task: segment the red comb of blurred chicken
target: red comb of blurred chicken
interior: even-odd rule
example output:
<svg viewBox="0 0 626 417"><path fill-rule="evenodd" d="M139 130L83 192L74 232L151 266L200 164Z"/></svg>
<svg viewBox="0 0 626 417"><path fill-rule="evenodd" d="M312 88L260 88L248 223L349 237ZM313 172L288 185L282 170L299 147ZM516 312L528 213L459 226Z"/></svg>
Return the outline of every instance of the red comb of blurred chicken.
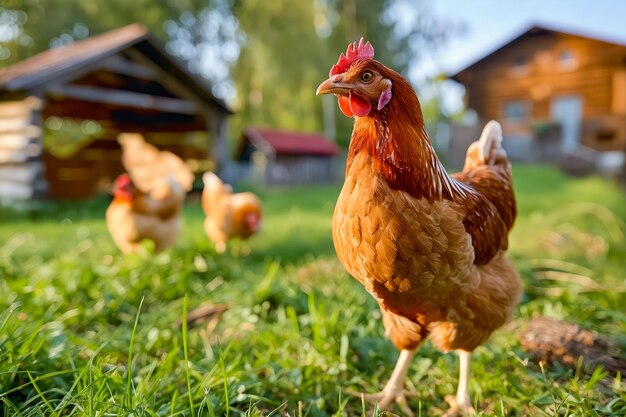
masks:
<svg viewBox="0 0 626 417"><path fill-rule="evenodd" d="M226 248L226 242L231 238L237 237L246 239L259 230L262 216L261 203L257 196L249 192L233 193L231 187L223 183L219 177L211 172L206 172L203 177L204 187L202 198L202 205L206 216L204 225L207 236L215 243L217 252L222 253Z"/></svg>

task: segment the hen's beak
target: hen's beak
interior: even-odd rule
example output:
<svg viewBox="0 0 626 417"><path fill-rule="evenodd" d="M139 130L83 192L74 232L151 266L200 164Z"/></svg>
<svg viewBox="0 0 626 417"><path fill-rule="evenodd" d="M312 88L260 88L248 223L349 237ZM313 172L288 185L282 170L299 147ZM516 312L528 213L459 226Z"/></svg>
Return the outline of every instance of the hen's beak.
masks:
<svg viewBox="0 0 626 417"><path fill-rule="evenodd" d="M341 94L345 95L349 94L350 86L347 84L341 82L341 78L337 76L333 76L320 84L317 89L316 95L333 94Z"/></svg>

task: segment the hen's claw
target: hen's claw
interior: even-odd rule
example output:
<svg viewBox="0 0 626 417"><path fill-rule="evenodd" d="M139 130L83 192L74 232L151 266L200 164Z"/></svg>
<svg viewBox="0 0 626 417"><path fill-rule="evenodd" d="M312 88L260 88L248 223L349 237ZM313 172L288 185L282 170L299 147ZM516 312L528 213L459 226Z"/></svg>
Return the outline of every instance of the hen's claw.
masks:
<svg viewBox="0 0 626 417"><path fill-rule="evenodd" d="M445 397L445 401L449 404L450 407L448 411L444 413L442 417L457 417L472 416L476 414L476 412L469 402L469 397L466 402L460 403L455 396L449 395Z"/></svg>
<svg viewBox="0 0 626 417"><path fill-rule="evenodd" d="M414 414L408 405L405 393L402 387L389 387L387 386L380 392L372 394L368 394L352 391L347 391L348 395L356 396L370 402L375 402L381 410L386 410L395 402L401 409L405 416L410 417L414 417Z"/></svg>

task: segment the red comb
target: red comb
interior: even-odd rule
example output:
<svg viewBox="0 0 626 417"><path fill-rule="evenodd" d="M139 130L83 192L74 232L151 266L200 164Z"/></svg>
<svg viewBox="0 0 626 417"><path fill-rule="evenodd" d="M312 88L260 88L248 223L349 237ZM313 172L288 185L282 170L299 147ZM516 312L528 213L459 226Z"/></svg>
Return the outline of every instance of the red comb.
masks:
<svg viewBox="0 0 626 417"><path fill-rule="evenodd" d="M345 56L342 52L337 63L337 64L332 67L329 74L331 76L345 72L354 61L361 59L372 59L374 56L374 49L370 42L364 42L364 38L361 38L358 44L355 42L349 44Z"/></svg>
<svg viewBox="0 0 626 417"><path fill-rule="evenodd" d="M130 176L126 173L119 175L117 179L114 182L115 186L119 188L127 187L127 186L131 185L132 182Z"/></svg>

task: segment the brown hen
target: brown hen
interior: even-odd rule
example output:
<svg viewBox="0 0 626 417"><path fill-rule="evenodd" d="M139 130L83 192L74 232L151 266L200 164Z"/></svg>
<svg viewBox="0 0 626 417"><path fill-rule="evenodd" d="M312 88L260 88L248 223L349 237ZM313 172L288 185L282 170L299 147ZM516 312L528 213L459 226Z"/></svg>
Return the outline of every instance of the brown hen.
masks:
<svg viewBox="0 0 626 417"><path fill-rule="evenodd" d="M154 242L156 253L172 245L180 232L182 223L181 212L187 191L191 189L194 174L181 159L172 153L160 151L152 145L145 142L142 136L137 134L121 134L119 140L123 149L122 161L128 173L120 176L114 183L113 191L114 197L106 212L107 227L116 245L125 253L135 252L140 248L142 240L150 240Z"/></svg>
<svg viewBox="0 0 626 417"><path fill-rule="evenodd" d="M381 393L367 396L385 409L396 401L410 415L403 389L404 380L417 347L427 338L442 351L458 350L460 358L460 373L457 394L447 398L450 406L447 416L473 412L468 387L470 356L472 351L510 318L520 297L521 284L517 273L504 254L508 246L508 234L514 222L516 211L510 164L501 145L502 135L499 123L492 121L487 124L480 139L470 146L463 172L451 176L447 173L435 153L425 128L419 101L411 85L401 76L375 60L373 47L362 41L352 44L331 70L330 77L318 87L317 94L336 94L342 113L355 119L348 155L345 182L337 202L333 219L333 240L338 257L350 274L360 282L379 304L387 335L401 352L392 376Z"/></svg>
<svg viewBox="0 0 626 417"><path fill-rule="evenodd" d="M261 223L262 211L261 202L255 194L249 192L235 193L229 185L223 183L219 177L211 172L206 172L203 177L204 187L202 198L202 206L206 216L204 226L206 234L215 244L217 253L224 253L227 241L232 238L246 239L258 232Z"/></svg>

